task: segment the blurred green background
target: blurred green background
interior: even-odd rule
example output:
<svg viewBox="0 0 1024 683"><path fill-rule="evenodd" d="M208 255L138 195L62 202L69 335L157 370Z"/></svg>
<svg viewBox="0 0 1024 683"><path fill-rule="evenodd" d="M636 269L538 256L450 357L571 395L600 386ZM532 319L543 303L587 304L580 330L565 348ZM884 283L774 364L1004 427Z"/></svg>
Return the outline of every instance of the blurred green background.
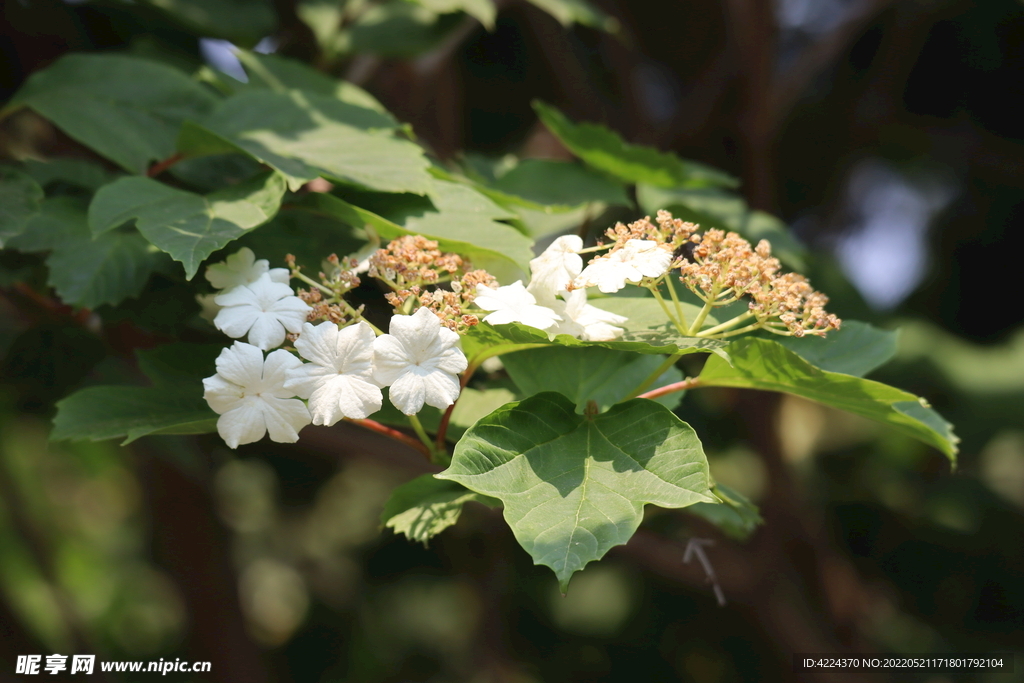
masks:
<svg viewBox="0 0 1024 683"><path fill-rule="evenodd" d="M309 429L295 447L265 442L229 451L215 438L149 437L130 445L47 442L55 402L77 387L138 377L132 352L190 332L183 323L198 311L188 291L160 275L148 284L148 308L131 302L102 314L103 334L85 317L40 302L13 281L35 258L0 252L0 681L12 679L16 654L95 653L101 659L210 659L213 672L198 680L242 682L435 682L731 681L1024 681L1024 315L1020 287L1024 192L1024 6L1014 0L681 0L675 3L595 0L591 14L575 2L497 1L493 31L455 9L480 3L331 0L148 0L144 2L27 0L3 3L0 24L0 101L8 99L29 74L70 50L121 50L194 69L238 70L226 40L298 58L369 89L442 160L467 152L565 158L567 154L536 120L529 101L542 97L578 120L603 121L632 141L668 149L739 175L749 204L781 216L815 252L809 275L839 315L902 330L897 358L872 376L928 398L963 438L958 471L927 447L866 421L790 397L720 389L691 393L678 411L706 443L715 477L758 502L767 523L746 543L735 542L686 512L653 510L635 539L576 577L563 598L550 571L532 566L496 513L470 504L459 524L424 548L379 530L379 512L392 487L430 469L417 457L347 425ZM1018 671L1001 674L792 672L792 654L811 652L949 653L1018 652ZM0 159L82 157L88 153L31 112L0 121ZM707 551L728 602L720 608L698 565L681 562L690 537L714 539ZM594 229L629 215L608 213L594 220Z"/></svg>

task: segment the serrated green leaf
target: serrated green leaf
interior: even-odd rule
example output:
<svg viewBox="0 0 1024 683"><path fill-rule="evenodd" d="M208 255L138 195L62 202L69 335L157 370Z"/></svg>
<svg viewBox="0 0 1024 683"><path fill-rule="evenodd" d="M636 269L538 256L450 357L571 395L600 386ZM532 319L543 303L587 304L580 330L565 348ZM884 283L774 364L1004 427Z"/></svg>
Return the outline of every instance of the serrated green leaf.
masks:
<svg viewBox="0 0 1024 683"><path fill-rule="evenodd" d="M533 106L541 120L556 137L577 156L590 166L632 183L647 183L660 187L698 186L721 187L736 187L739 181L724 173L699 164L682 160L674 154L627 143L615 132L603 126L590 123L573 123L557 109L540 101L534 101Z"/></svg>
<svg viewBox="0 0 1024 683"><path fill-rule="evenodd" d="M545 393L505 406L475 424L456 445L451 466L436 477L457 482L478 493L502 500L505 517L520 544L537 562L553 568L564 593L572 574L605 554L613 546L626 543L639 525L645 503L674 508L716 500L711 492L708 464L695 432L664 407L652 401L637 399L619 404L606 413L588 417L575 414L573 403L559 394Z"/></svg>
<svg viewBox="0 0 1024 683"><path fill-rule="evenodd" d="M39 183L27 174L10 167L0 166L0 249L12 238L21 234L26 228L30 219L38 214L43 196L43 191Z"/></svg>
<svg viewBox="0 0 1024 683"><path fill-rule="evenodd" d="M142 0L147 4L158 8L193 32L201 35L221 38L245 45L255 44L263 37L272 33L276 27L277 19L272 0Z"/></svg>
<svg viewBox="0 0 1024 683"><path fill-rule="evenodd" d="M178 131L185 120L202 118L213 109L217 99L205 87L173 68L162 64L124 55L70 53L62 57L49 67L32 75L5 109L26 105L51 121L71 137L131 172L143 173L151 162L164 159L172 155Z"/></svg>
<svg viewBox="0 0 1024 683"><path fill-rule="evenodd" d="M90 387L79 391L58 403L51 440L86 440L97 441L124 437L123 446L143 436L157 433L176 434L197 434L215 431L217 417L202 398L202 385L196 382L194 386L158 387L108 386Z"/></svg>
<svg viewBox="0 0 1024 683"><path fill-rule="evenodd" d="M43 201L39 214L30 219L24 232L10 241L10 247L23 251L51 251L46 260L49 273L48 283L65 303L91 309L104 304L113 305L138 294L165 257L152 249L139 234L117 232L106 234L94 239L88 227L85 201L76 197L53 197Z"/></svg>
<svg viewBox="0 0 1024 683"><path fill-rule="evenodd" d="M491 388L483 390L478 390L471 387L467 387L462 390L460 397L451 413L447 436L450 441L457 442L465 432L477 422L502 406L518 400L518 396L508 389L502 388Z"/></svg>
<svg viewBox="0 0 1024 683"><path fill-rule="evenodd" d="M113 179L113 175L97 163L83 159L67 158L57 158L45 161L28 160L24 162L25 171L35 179L41 186L46 187L55 183L64 183L88 190L94 191Z"/></svg>
<svg viewBox="0 0 1024 683"><path fill-rule="evenodd" d="M770 337L821 370L862 377L889 361L895 355L897 348L898 332L879 329L859 321L843 321L841 330L829 331L825 338L809 335L802 338L773 336Z"/></svg>
<svg viewBox="0 0 1024 683"><path fill-rule="evenodd" d="M493 30L497 12L497 8L492 0L410 0L439 15L457 12L463 12L477 19L487 30Z"/></svg>
<svg viewBox="0 0 1024 683"><path fill-rule="evenodd" d="M295 91L277 92L255 89L241 92L223 101L213 114L200 123L191 122L182 129L178 142L178 150L189 157L242 151L286 175L292 190L321 175L336 181L388 192L410 192L424 195L429 188L430 176L425 172L429 164L420 147L411 142L395 137L395 121L386 114L316 93Z"/></svg>
<svg viewBox="0 0 1024 683"><path fill-rule="evenodd" d="M385 506L381 516L381 522L384 526L404 535L410 540L427 545L429 539L457 523L465 503L476 502L492 507L500 507L500 501L468 490L456 482L440 480L427 473L395 488Z"/></svg>
<svg viewBox="0 0 1024 683"><path fill-rule="evenodd" d="M122 178L97 192L89 208L89 223L94 234L100 235L135 218L138 229L146 239L184 265L188 280L194 276L203 260L212 253L248 231L268 221L276 214L285 190L285 180L278 174L269 172L240 184L205 196L173 188L149 178L138 177Z"/></svg>
<svg viewBox="0 0 1024 683"><path fill-rule="evenodd" d="M701 386L723 386L789 393L881 422L935 447L955 463L958 439L952 432L952 427L918 397L885 384L848 375L820 370L776 341L747 337L729 344L727 349L732 365L716 357L710 357L699 377Z"/></svg>
<svg viewBox="0 0 1024 683"><path fill-rule="evenodd" d="M727 535L737 540L746 540L763 521L757 506L741 494L721 484L716 484L711 491L723 502L719 503L697 503L687 508L687 512L697 515L718 527Z"/></svg>
<svg viewBox="0 0 1024 683"><path fill-rule="evenodd" d="M793 269L800 271L806 271L807 249L780 219L764 212L750 209L743 198L734 193L714 188L668 189L640 183L637 187L637 199L642 209L652 215L662 209L669 210L677 218L700 224L704 228L716 228L735 231L756 245L762 239L768 240L772 246L773 254Z"/></svg>
<svg viewBox="0 0 1024 683"><path fill-rule="evenodd" d="M354 227L370 226L385 242L407 234L419 234L438 242L440 249L468 256L472 260L474 267L485 268L498 277L512 277L528 268L528 261L533 257L530 239L509 226L492 220L495 214L503 215L507 213L470 189L443 181L431 179L430 196L439 210L418 209L403 216L400 211L395 217L402 220L402 224L355 205L336 196L324 193L311 193L302 199L305 205Z"/></svg>
<svg viewBox="0 0 1024 683"><path fill-rule="evenodd" d="M537 159L525 159L492 183L491 187L507 196L522 198L529 205L539 208L546 207L567 210L583 205L594 203L627 206L632 204L621 183L613 180L578 163Z"/></svg>
<svg viewBox="0 0 1024 683"><path fill-rule="evenodd" d="M584 0L528 0L535 6L550 14L564 26L570 26L575 23L612 33L618 32L619 28L619 22Z"/></svg>
<svg viewBox="0 0 1024 683"><path fill-rule="evenodd" d="M527 396L548 391L560 393L575 403L577 413L583 414L589 401L594 401L600 410L604 411L626 398L660 366L664 359L657 355L642 355L598 347L577 348L553 347L523 350L502 356L502 362L510 377L523 394ZM648 388L653 389L682 379L682 372L670 367ZM664 404L671 409L678 404L680 394L671 394L663 398L669 402Z"/></svg>

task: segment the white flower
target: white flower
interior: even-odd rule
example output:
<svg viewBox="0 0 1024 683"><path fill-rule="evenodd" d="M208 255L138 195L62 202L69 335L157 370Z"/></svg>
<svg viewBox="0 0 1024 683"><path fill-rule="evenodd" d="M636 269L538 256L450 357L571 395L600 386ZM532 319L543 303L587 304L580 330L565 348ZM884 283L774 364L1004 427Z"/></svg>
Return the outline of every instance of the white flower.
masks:
<svg viewBox="0 0 1024 683"><path fill-rule="evenodd" d="M270 353L264 361L263 353L256 347L242 342L235 342L232 346L223 350L216 360L217 374L203 380L204 397L210 406L220 417L217 422L218 432L230 448L257 441L269 432L272 441L291 443L298 440L298 431L310 423L310 415L303 402L294 398L295 393L284 388L286 372L300 365L302 361L283 349Z"/></svg>
<svg viewBox="0 0 1024 683"><path fill-rule="evenodd" d="M537 305L536 298L525 289L520 280L510 285L492 289L481 284L477 284L477 296L474 302L478 307L493 312L482 318L486 322L495 325L517 322L540 329L548 329L562 319L551 308Z"/></svg>
<svg viewBox="0 0 1024 683"><path fill-rule="evenodd" d="M284 341L286 332L299 333L311 308L295 295L288 285L272 281L269 274L265 273L254 283L237 287L215 297L214 301L222 307L214 319L214 325L230 337L239 338L248 333L248 342L265 351L280 345Z"/></svg>
<svg viewBox="0 0 1024 683"><path fill-rule="evenodd" d="M299 338L295 341L295 347L301 356L311 362L288 370L285 386L302 398L308 398L313 424L330 426L344 418L364 419L382 407L382 393L373 378L373 344L375 337L373 329L363 321L340 330L334 323L327 322L316 326L306 323Z"/></svg>
<svg viewBox="0 0 1024 683"><path fill-rule="evenodd" d="M254 283L264 274L269 274L272 281L284 284L288 284L290 278L288 269L282 268L269 269L269 260L264 259L256 260L253 251L246 246L237 252L227 257L225 261L208 266L204 275L214 288L222 290L228 290L238 286Z"/></svg>
<svg viewBox="0 0 1024 683"><path fill-rule="evenodd" d="M577 252L583 248L583 239L574 235L567 235L557 239L536 258L529 262L532 276L527 290L546 305L550 304L560 292L566 289L576 276L580 275L583 267L582 258Z"/></svg>
<svg viewBox="0 0 1024 683"><path fill-rule="evenodd" d="M389 396L392 403L406 415L416 414L426 404L443 409L454 403L461 391L457 374L467 369L467 359L458 346L459 335L442 326L440 320L428 308L420 308L411 316L397 315L391 318L389 334L380 335L374 342L374 377L383 386L390 386Z"/></svg>
<svg viewBox="0 0 1024 683"><path fill-rule="evenodd" d="M672 263L672 253L654 241L633 239L627 241L623 248L608 255L596 258L573 281L573 288L582 288L596 286L603 292L610 293L618 291L624 287L627 281L636 285L645 277L657 278L667 272Z"/></svg>
<svg viewBox="0 0 1024 683"><path fill-rule="evenodd" d="M611 341L621 336L625 330L615 326L626 322L627 318L601 309L588 304L586 290L581 289L563 294L565 301L557 301L555 310L562 316L563 320L550 334L568 334L584 341Z"/></svg>

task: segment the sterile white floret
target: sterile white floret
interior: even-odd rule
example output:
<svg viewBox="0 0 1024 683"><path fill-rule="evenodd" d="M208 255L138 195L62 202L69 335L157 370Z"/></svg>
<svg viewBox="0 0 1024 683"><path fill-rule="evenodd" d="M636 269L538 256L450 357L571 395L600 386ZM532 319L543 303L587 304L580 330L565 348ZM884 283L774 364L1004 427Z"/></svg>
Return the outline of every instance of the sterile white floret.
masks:
<svg viewBox="0 0 1024 683"><path fill-rule="evenodd" d="M557 301L555 309L564 320L550 332L554 334L568 334L584 341L611 341L620 337L624 332L623 328L615 326L626 322L627 318L601 309L587 303L586 290L581 289L563 293L564 301Z"/></svg>
<svg viewBox="0 0 1024 683"><path fill-rule="evenodd" d="M663 246L652 240L631 239L626 242L623 248L610 254L594 259L573 281L573 288L582 288L597 286L601 292L612 293L621 290L627 282L637 284L645 277L656 278L667 272L672 262L672 253Z"/></svg>
<svg viewBox="0 0 1024 683"><path fill-rule="evenodd" d="M239 286L215 297L214 302L222 307L214 319L214 325L230 337L239 338L247 334L249 343L265 351L278 346L285 340L286 332L299 333L311 308L295 295L288 285L272 281L270 275L266 273L253 283Z"/></svg>
<svg viewBox="0 0 1024 683"><path fill-rule="evenodd" d="M437 316L426 308L420 308L412 316L397 315L391 318L389 333L377 337L374 343L374 377L381 386L390 386L389 395L391 402L406 415L418 414L424 404L443 409L454 403L460 394L460 385L457 375L467 368L467 359L458 345L459 335L443 326Z"/></svg>
<svg viewBox="0 0 1024 683"><path fill-rule="evenodd" d="M208 266L205 272L205 277L215 289L228 290L238 286L254 283L264 274L269 274L272 281L288 285L289 279L289 271L285 268L269 269L269 261L265 259L256 260L254 252L249 247L243 247L237 252L227 257L225 261Z"/></svg>
<svg viewBox="0 0 1024 683"><path fill-rule="evenodd" d="M231 448L260 440L268 432L272 441L290 443L298 441L298 431L311 422L309 412L303 402L294 398L295 394L284 387L287 371L301 365L301 361L285 350L274 351L265 358L256 346L236 341L232 346L224 349L216 360L217 373L203 380L204 397L212 409L220 415L217 422L218 433Z"/></svg>
<svg viewBox="0 0 1024 683"><path fill-rule="evenodd" d="M383 393L373 378L374 332L368 324L362 321L339 330L335 323L327 322L314 326L305 322L300 336L295 342L295 348L302 357L310 361L288 371L285 386L302 398L307 398L314 425L333 425L343 418L363 419L381 409Z"/></svg>
<svg viewBox="0 0 1024 683"><path fill-rule="evenodd" d="M520 280L512 284L494 289L481 284L477 286L477 296L474 302L478 307L493 312L482 318L484 322L494 325L516 322L540 329L549 329L562 319L550 308L538 305L535 296L527 291Z"/></svg>
<svg viewBox="0 0 1024 683"><path fill-rule="evenodd" d="M582 258L577 252L583 248L583 240L574 234L558 238L536 258L530 261L531 279L527 289L543 305L550 305L559 293L567 289L570 283L581 273L583 266Z"/></svg>

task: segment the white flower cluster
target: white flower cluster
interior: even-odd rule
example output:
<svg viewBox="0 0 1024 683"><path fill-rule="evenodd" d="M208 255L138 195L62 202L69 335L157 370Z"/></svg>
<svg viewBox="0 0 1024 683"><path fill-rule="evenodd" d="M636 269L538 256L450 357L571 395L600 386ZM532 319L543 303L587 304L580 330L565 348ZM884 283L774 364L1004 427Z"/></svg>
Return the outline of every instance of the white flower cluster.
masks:
<svg viewBox="0 0 1024 683"><path fill-rule="evenodd" d="M381 388L390 387L391 402L406 415L415 415L425 404L443 409L455 402L461 390L457 375L467 368L467 360L458 345L459 335L442 326L437 316L424 307L409 316L393 316L389 333L376 337L372 327L363 321L340 328L329 321L315 326L305 321L310 308L287 286L288 272L283 269L268 270L267 260L256 261L250 249L244 249L207 270L206 277L215 286L231 287L214 299L222 307L213 323L228 335L238 338L247 334L249 343L238 341L221 352L216 362L217 374L203 380L207 402L218 415L217 431L230 447L255 442L268 433L273 441L296 442L299 430L309 424L332 425L343 418L362 419L380 410L383 398ZM294 346L300 357L280 348L264 357L263 352L282 344L288 332L299 333Z"/></svg>
<svg viewBox="0 0 1024 683"><path fill-rule="evenodd" d="M540 256L530 262L532 278L528 286L524 287L521 281L494 290L479 284L475 305L492 312L482 319L491 324L519 323L548 331L550 336L567 334L586 341L611 341L621 336L624 330L616 325L626 322L627 318L607 312L587 303L586 287L597 286L602 292L611 293L623 288L627 282L638 283L645 277L661 277L671 265L671 254L660 248L653 241L630 240L624 248L609 255L596 258L585 269L579 252L583 251L583 240L577 236L558 237Z"/></svg>

